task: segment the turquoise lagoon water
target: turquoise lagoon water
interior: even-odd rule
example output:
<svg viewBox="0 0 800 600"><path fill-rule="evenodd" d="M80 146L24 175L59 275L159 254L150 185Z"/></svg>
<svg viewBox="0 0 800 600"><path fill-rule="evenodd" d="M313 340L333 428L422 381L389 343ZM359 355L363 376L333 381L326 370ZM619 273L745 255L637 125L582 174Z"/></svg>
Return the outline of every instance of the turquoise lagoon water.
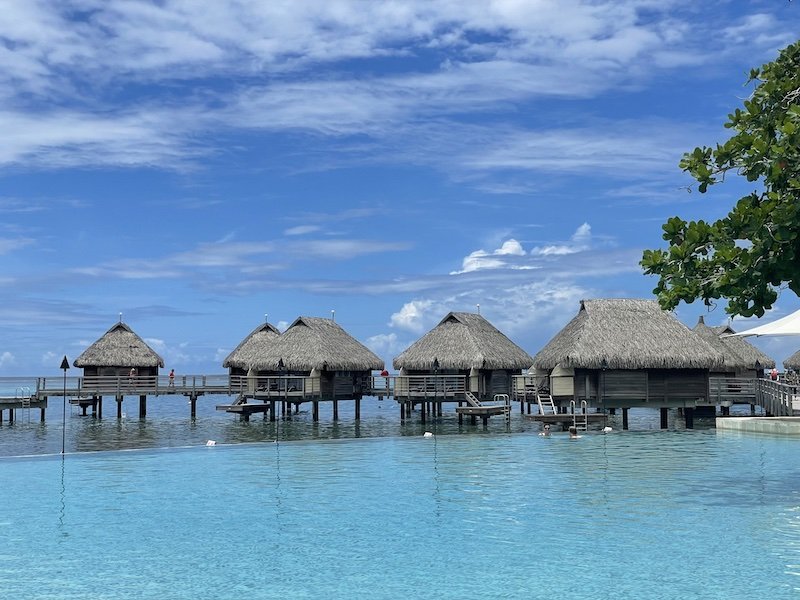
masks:
<svg viewBox="0 0 800 600"><path fill-rule="evenodd" d="M98 452L0 459L0 597L29 599L368 598L626 598L647 599L800 598L800 444L798 440L728 434L711 430L589 433L574 441L559 433L545 439L517 421L509 434L500 427L448 430L428 439L416 434L379 436L380 425L364 425L373 437L341 439L303 439L182 448ZM263 431L269 424L217 421L215 435L224 430ZM74 447L90 420L69 419ZM0 437L15 429L3 426Z"/></svg>

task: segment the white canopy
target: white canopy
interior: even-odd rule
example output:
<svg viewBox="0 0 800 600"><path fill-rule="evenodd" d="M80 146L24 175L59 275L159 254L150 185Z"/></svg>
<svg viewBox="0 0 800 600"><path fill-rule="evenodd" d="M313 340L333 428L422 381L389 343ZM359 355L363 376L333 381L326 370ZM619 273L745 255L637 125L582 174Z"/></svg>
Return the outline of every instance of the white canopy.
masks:
<svg viewBox="0 0 800 600"><path fill-rule="evenodd" d="M751 329L729 335L738 336L779 336L800 335L800 310L791 314L776 321L755 327ZM722 337L728 337L723 335Z"/></svg>

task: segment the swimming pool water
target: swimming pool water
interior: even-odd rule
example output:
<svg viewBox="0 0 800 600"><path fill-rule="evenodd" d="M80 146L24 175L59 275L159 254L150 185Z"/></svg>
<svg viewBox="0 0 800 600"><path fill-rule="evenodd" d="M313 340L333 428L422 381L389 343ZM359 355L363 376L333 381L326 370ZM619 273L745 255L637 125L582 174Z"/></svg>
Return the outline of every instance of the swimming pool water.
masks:
<svg viewBox="0 0 800 600"><path fill-rule="evenodd" d="M76 454L54 457L0 459L0 598L190 599L205 598L652 598L800 598L800 440L729 434L709 430L595 433L570 441L563 433L546 439L531 432L298 441Z"/></svg>

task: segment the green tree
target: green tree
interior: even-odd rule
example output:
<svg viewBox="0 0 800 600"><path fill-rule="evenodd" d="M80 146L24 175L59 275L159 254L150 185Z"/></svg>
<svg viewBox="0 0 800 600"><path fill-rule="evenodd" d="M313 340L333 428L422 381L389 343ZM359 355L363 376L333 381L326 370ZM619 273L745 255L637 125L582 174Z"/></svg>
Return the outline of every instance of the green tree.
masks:
<svg viewBox="0 0 800 600"><path fill-rule="evenodd" d="M715 299L727 298L727 312L744 316L761 315L776 301L780 288L787 287L800 296L800 42L796 42L781 51L777 59L751 71L749 81L757 83L751 97L730 115L725 126L736 133L724 143L713 148L701 147L683 156L679 167L696 178L698 191L704 194L709 186L721 183L734 174L757 184L757 189L741 198L727 216L712 223L671 218L663 226L663 237L668 243L668 249L645 250L640 264L646 273L660 277L654 292L663 308L673 310L682 300L690 303L699 298L711 305Z"/></svg>

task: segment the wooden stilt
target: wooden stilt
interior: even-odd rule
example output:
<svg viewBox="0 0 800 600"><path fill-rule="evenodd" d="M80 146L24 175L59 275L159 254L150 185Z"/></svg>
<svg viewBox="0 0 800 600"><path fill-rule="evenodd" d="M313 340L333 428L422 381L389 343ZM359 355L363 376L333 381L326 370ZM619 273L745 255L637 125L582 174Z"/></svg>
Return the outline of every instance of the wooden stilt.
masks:
<svg viewBox="0 0 800 600"><path fill-rule="evenodd" d="M43 423L45 422L45 408L41 407L43 408L40 408L40 422Z"/></svg>
<svg viewBox="0 0 800 600"><path fill-rule="evenodd" d="M685 424L687 429L693 429L694 408L686 407L684 410Z"/></svg>
<svg viewBox="0 0 800 600"><path fill-rule="evenodd" d="M276 419L276 403L273 399L270 402L270 421L275 423Z"/></svg>
<svg viewBox="0 0 800 600"><path fill-rule="evenodd" d="M400 408L400 417L401 423L405 421L406 415L406 409L405 402L399 402Z"/></svg>
<svg viewBox="0 0 800 600"><path fill-rule="evenodd" d="M729 416L730 414L730 408L726 406L722 406L721 408L721 412L722 416Z"/></svg>
<svg viewBox="0 0 800 600"><path fill-rule="evenodd" d="M15 417L15 413L13 408L12 408L10 409L9 410L9 415L8 420L9 424L13 424Z"/></svg>
<svg viewBox="0 0 800 600"><path fill-rule="evenodd" d="M355 421L359 421L361 417L361 398L356 398L355 401Z"/></svg>
<svg viewBox="0 0 800 600"><path fill-rule="evenodd" d="M192 419L196 418L196 411L197 399L198 399L197 395L192 394L194 395L190 395L190 416Z"/></svg>
<svg viewBox="0 0 800 600"><path fill-rule="evenodd" d="M122 417L122 398L120 397L116 397L117 413L117 419L121 419Z"/></svg>
<svg viewBox="0 0 800 600"><path fill-rule="evenodd" d="M139 400L139 418L146 418L147 408L146 404L147 400L146 395L140 395Z"/></svg>
<svg viewBox="0 0 800 600"><path fill-rule="evenodd" d="M462 425L463 423L463 416L459 411L458 414L458 421L459 425ZM458 401L458 407L462 407L463 403L462 401Z"/></svg>
<svg viewBox="0 0 800 600"><path fill-rule="evenodd" d="M668 429L668 408L661 407L660 412L660 429Z"/></svg>
<svg viewBox="0 0 800 600"><path fill-rule="evenodd" d="M440 417L442 416L443 412L442 402L438 402L437 405L437 416Z"/></svg>
<svg viewBox="0 0 800 600"><path fill-rule="evenodd" d="M616 409L614 408L610 408L608 409L609 415L613 415L612 416L616 414Z"/></svg>
<svg viewBox="0 0 800 600"><path fill-rule="evenodd" d="M755 415L756 411L755 410L755 404L750 404L750 412L751 416Z"/></svg>
<svg viewBox="0 0 800 600"><path fill-rule="evenodd" d="M623 408L622 411L623 430L628 430L629 426L628 425L628 413L629 409L627 408Z"/></svg>
<svg viewBox="0 0 800 600"><path fill-rule="evenodd" d="M333 402L333 419L334 421L338 421L339 417L338 410L338 400L335 399L331 402Z"/></svg>
<svg viewBox="0 0 800 600"><path fill-rule="evenodd" d="M420 411L421 419L421 423L423 423L423 425L426 421L426 415L425 404L424 402L421 408L423 409Z"/></svg>
<svg viewBox="0 0 800 600"><path fill-rule="evenodd" d="M101 395L100 397L98 397L97 405L96 416L98 419L102 419L102 410L103 400Z"/></svg>
<svg viewBox="0 0 800 600"><path fill-rule="evenodd" d="M312 413L312 418L313 422L318 422L319 420L319 405L318 401L314 400L313 402Z"/></svg>
<svg viewBox="0 0 800 600"><path fill-rule="evenodd" d="M476 425L477 421L477 419L476 415L470 415L470 422L472 425Z"/></svg>

